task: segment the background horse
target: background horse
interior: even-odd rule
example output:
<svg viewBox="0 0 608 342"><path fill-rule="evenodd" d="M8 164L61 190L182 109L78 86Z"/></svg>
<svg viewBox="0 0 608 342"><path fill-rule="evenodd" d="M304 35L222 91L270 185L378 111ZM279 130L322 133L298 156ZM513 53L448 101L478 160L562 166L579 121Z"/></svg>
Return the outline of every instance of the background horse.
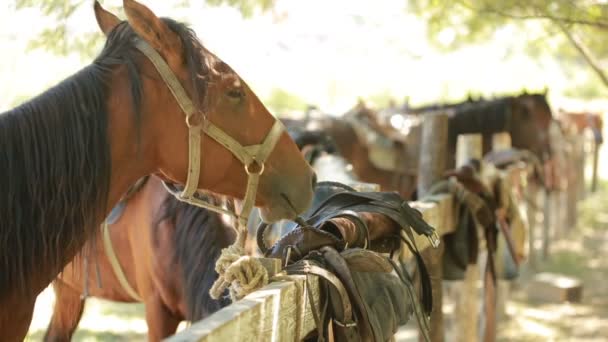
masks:
<svg viewBox="0 0 608 342"><path fill-rule="evenodd" d="M128 20L123 22L96 3L95 12L98 24L107 37L106 45L93 63L25 104L0 115L0 248L0 341L21 341L27 333L37 296L96 233L100 224L127 189L143 176L156 173L172 183L186 184L190 167L201 171L193 187L240 198L245 196L247 174L240 160L226 147L202 132L202 123L232 137L240 145L258 144L265 140L276 121L252 91L230 67L203 47L194 33L184 25L170 19L160 19L146 7L132 0L123 0ZM268 221L291 218L307 209L312 198L313 172L285 132L269 157L259 184L257 202ZM191 100L185 114L147 55L157 56L156 62L165 63L164 76L171 76L186 88L179 101ZM199 165L198 159L214 161ZM195 136L202 138L197 146ZM195 152L204 150L204 157ZM141 53L146 46L147 56Z"/></svg>
<svg viewBox="0 0 608 342"><path fill-rule="evenodd" d="M210 298L209 290L217 277L214 267L222 249L234 242L235 232L230 221L220 214L179 201L167 192L158 177L151 177L140 189L116 208L121 212L115 222L107 225L112 252L108 251L104 234L100 234L96 239L88 241L83 250L63 271L53 284L56 297L54 311L45 337L45 341L69 341L78 325L88 296L123 302L144 302L149 341L158 341L175 333L177 326L182 320L199 321L229 303L228 299L217 301ZM117 270L111 263L113 253L119 265ZM119 278L124 276L128 286L123 286Z"/></svg>
<svg viewBox="0 0 608 342"><path fill-rule="evenodd" d="M560 110L559 115L559 119L562 124L563 129L568 133L577 136L583 136L589 130L593 136L593 143L592 152L593 156L592 167L592 178L591 191L594 192L597 190L598 180L599 154L599 150L603 142L603 121L601 113L581 112L569 112Z"/></svg>
<svg viewBox="0 0 608 342"><path fill-rule="evenodd" d="M568 112L560 109L559 114L559 118L566 130L575 134L583 134L586 130L590 130L593 135L594 140L597 145L601 145L603 142L603 122L602 115L598 113L586 112Z"/></svg>
<svg viewBox="0 0 608 342"><path fill-rule="evenodd" d="M415 184L417 170L412 169L407 172L396 172L382 169L377 166L369 159L370 149L367 143L357 132L351 123L341 118L324 117L322 118L312 118L308 120L294 120L284 119L282 120L290 130L300 127L304 127L311 130L321 130L327 133L332 139L337 147L337 152L347 160L352 165L352 169L359 179L365 182L379 184L382 190L390 190L399 192L404 198L410 198L415 188ZM401 147L395 147L396 150L402 152ZM404 160L403 163L409 163L409 160Z"/></svg>
<svg viewBox="0 0 608 342"><path fill-rule="evenodd" d="M335 141L338 150L352 165L354 172L362 181L380 184L382 190L398 191L403 197L412 199L415 192L418 168L420 127L413 127L410 131L411 136L399 137L400 133L390 126L383 125L376 112L360 103L342 118L325 117L321 118L312 118L304 122L297 120L283 120L288 127L304 127L323 130ZM480 133L484 135L484 153L490 152L492 134L500 132L510 132L513 147L532 151L541 160L548 161L550 157L549 125L552 121L552 112L543 94L524 94L519 96L488 100L480 100L442 106L436 105L410 110L420 116L429 111L435 111L439 109L450 109L448 126L449 144L447 167L452 169L455 165L456 138L459 134ZM373 144L392 145L394 156L403 158L394 171L378 168L371 159L374 148ZM363 132L372 132L370 140Z"/></svg>

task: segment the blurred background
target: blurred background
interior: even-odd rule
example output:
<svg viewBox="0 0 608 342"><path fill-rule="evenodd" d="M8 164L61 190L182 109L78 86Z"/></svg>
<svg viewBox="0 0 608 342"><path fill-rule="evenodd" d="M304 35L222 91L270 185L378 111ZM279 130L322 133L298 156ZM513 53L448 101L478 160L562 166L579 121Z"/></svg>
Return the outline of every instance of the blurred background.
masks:
<svg viewBox="0 0 608 342"><path fill-rule="evenodd" d="M303 110L307 104L313 104L328 112L339 114L351 108L359 97L383 107L392 99L399 103L408 97L412 105L473 97L511 94L522 90L539 91L547 88L554 107L601 102L608 89L607 78L603 71L608 51L603 39L608 23L604 1L487 1L483 0L457 1L414 0L410 1L368 0L337 1L239 0L150 0L144 2L157 13L184 21L196 31L205 45L233 67L277 113L293 110ZM0 12L0 48L2 52L1 75L7 81L0 85L0 109L6 109L42 90L90 62L104 43L92 13L92 0L6 0ZM121 0L105 0L103 5L120 14Z"/></svg>
<svg viewBox="0 0 608 342"><path fill-rule="evenodd" d="M427 0L307 0L145 0L145 4L159 14L188 23L208 48L233 67L276 115L298 116L311 104L332 115L344 114L361 99L378 108L406 102L413 105L515 94L525 91L547 92L555 115L561 110L594 112L602 116L608 109L608 76L606 72L608 49L605 39L608 28L608 3L603 0L510 0L500 1L478 0L447 1ZM104 39L95 22L91 0L3 0L0 15L0 112L12 108L90 63L102 46ZM514 318L500 337L507 340L602 340L601 336L608 336L608 300L600 298L608 292L598 288L597 301L551 307L537 307L515 302L509 307ZM119 305L90 300L76 340L145 340L145 327L141 305ZM560 248L544 267L595 279L608 274L608 267L596 259L608 255L601 243L592 250L582 243L560 254ZM608 176L603 149L600 153L600 190L581 205L581 230L608 228L608 211L603 180ZM40 299L29 339L40 340L51 312L52 294L47 290ZM102 5L123 17L119 0L104 0ZM580 323L589 334L575 335Z"/></svg>

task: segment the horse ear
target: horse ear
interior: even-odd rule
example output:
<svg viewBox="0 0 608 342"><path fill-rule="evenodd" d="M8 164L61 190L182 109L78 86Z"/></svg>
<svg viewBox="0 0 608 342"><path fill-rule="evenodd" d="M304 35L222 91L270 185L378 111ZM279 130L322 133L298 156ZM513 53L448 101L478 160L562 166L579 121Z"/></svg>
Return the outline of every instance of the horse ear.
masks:
<svg viewBox="0 0 608 342"><path fill-rule="evenodd" d="M546 84L543 90L543 94L545 97L548 93L549 89L547 85Z"/></svg>
<svg viewBox="0 0 608 342"><path fill-rule="evenodd" d="M175 48L181 45L179 38L168 26L147 7L133 0L123 0L124 9L130 25L137 34L159 52L163 53L167 59L171 51L176 51Z"/></svg>
<svg viewBox="0 0 608 342"><path fill-rule="evenodd" d="M107 36L121 21L118 17L106 10L100 5L99 1L95 0L94 5L94 9L95 15L98 25L103 33Z"/></svg>

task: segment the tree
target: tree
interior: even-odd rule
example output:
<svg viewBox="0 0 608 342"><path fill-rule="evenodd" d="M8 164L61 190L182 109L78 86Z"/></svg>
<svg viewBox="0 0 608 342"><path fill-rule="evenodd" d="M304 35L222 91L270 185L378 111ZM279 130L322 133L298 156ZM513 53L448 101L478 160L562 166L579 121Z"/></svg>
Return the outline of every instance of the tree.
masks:
<svg viewBox="0 0 608 342"><path fill-rule="evenodd" d="M284 114L289 111L296 110L303 111L306 107L306 102L302 99L296 95L288 92L286 90L275 88L270 94L264 101L265 105L269 107L273 112L280 116Z"/></svg>
<svg viewBox="0 0 608 342"><path fill-rule="evenodd" d="M529 45L531 52L549 51L567 65L586 65L598 78L608 88L608 77L604 67L608 61L608 45L604 43L608 32L608 4L601 0L454 0L450 1L428 0L411 0L410 7L413 11L427 19L429 39L442 48L453 49L463 45L493 38L498 31L509 26L516 26L521 29L522 37Z"/></svg>
<svg viewBox="0 0 608 342"><path fill-rule="evenodd" d="M89 7L92 13L93 0L15 0L16 9L35 8L39 9L45 17L52 18L55 24L43 28L36 39L30 42L30 48L41 48L59 55L65 55L72 51L78 51L83 57L90 58L98 49L104 38L97 32L77 33L72 32L68 29L70 21L79 10ZM165 0L174 3L175 8L186 8L198 1L214 6L228 5L237 8L244 17L250 17L257 11L268 11L274 4L276 0ZM119 1L110 1L106 0L103 6L115 13L120 11Z"/></svg>

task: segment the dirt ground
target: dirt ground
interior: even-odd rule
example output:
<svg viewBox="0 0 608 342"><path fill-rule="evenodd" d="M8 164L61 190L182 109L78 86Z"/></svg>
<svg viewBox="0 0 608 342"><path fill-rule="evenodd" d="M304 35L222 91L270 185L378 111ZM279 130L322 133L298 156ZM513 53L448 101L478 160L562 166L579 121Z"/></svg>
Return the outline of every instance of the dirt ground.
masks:
<svg viewBox="0 0 608 342"><path fill-rule="evenodd" d="M541 263L538 271L551 272L572 276L581 279L583 283L583 301L577 304L569 303L532 303L527 300L528 289L526 285L528 276L513 285L516 289L510 294L510 300L507 304L507 317L500 325L499 340L504 341L608 341L608 191L605 187L598 193L590 196L580 204L577 227L572 228L563 238L553 244L549 260Z"/></svg>

